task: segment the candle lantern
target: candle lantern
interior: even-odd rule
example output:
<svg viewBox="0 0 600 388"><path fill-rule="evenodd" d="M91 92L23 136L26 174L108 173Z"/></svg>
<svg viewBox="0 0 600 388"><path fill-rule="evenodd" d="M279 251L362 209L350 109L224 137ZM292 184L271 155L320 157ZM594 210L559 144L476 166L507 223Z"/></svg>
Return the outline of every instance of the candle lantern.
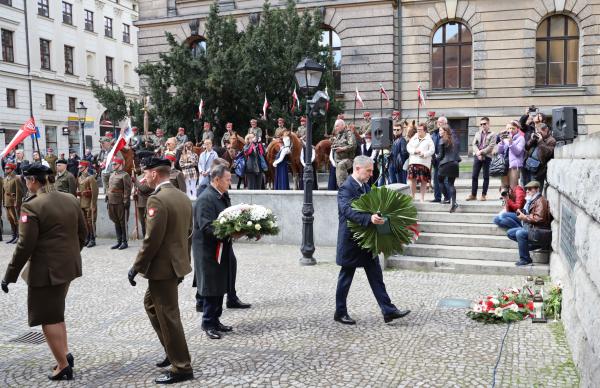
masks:
<svg viewBox="0 0 600 388"><path fill-rule="evenodd" d="M536 294L540 293L543 297L543 287L545 283L544 282L543 278L539 277L537 277L534 282L534 290Z"/></svg>
<svg viewBox="0 0 600 388"><path fill-rule="evenodd" d="M547 321L544 310L544 301L542 296L540 293L536 293L533 298L534 316L532 319L533 324L534 323L546 323Z"/></svg>

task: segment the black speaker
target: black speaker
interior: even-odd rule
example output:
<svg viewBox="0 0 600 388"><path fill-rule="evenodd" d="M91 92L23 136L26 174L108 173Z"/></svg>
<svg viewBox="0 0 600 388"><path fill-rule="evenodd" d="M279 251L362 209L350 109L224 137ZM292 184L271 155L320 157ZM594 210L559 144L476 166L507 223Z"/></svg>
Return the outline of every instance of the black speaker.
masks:
<svg viewBox="0 0 600 388"><path fill-rule="evenodd" d="M85 135L85 148L93 149L93 137L90 135Z"/></svg>
<svg viewBox="0 0 600 388"><path fill-rule="evenodd" d="M558 141L564 141L569 142L573 140L578 134L577 113L577 109L574 107L560 107L558 108L553 108L552 113L552 133L554 138Z"/></svg>
<svg viewBox="0 0 600 388"><path fill-rule="evenodd" d="M372 146L373 149L386 149L391 147L393 139L393 124L391 118L373 118L371 122Z"/></svg>

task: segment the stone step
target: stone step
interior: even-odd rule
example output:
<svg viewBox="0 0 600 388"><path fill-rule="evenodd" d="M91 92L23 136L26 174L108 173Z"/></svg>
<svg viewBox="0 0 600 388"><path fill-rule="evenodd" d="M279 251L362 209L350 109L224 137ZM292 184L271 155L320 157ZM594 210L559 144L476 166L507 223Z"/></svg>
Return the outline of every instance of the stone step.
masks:
<svg viewBox="0 0 600 388"><path fill-rule="evenodd" d="M478 274L538 276L549 275L549 264L536 264L531 266L519 267L515 266L513 262L484 260L472 260L430 257L421 257L397 255L387 258L386 263L386 268L441 272L457 273Z"/></svg>
<svg viewBox="0 0 600 388"><path fill-rule="evenodd" d="M481 224L458 222L419 222L419 225L421 232L434 233L449 233L469 235L481 235L506 236L506 231L493 224Z"/></svg>
<svg viewBox="0 0 600 388"><path fill-rule="evenodd" d="M458 246L451 246L428 244L412 244L406 248L404 253L409 256L426 257L436 257L457 259L502 261L513 262L517 262L519 259L518 249L478 247ZM549 261L549 252L545 251L532 251L531 256L534 263L540 263L547 264Z"/></svg>
<svg viewBox="0 0 600 388"><path fill-rule="evenodd" d="M498 214L502 208L501 202L497 200L491 201L466 201L457 199L459 206L456 211L456 213L483 213ZM419 212L423 211L446 212L450 209L450 204L433 203L429 202L422 203L418 201L414 201L415 206Z"/></svg>
<svg viewBox="0 0 600 388"><path fill-rule="evenodd" d="M510 249L517 248L517 244L506 236L465 234L445 233L434 233L424 232L420 234L416 244L441 245L448 246L471 247L508 248Z"/></svg>
<svg viewBox="0 0 600 388"><path fill-rule="evenodd" d="M420 211L418 215L419 222L437 222L454 223L458 222L476 224L492 224L494 216L498 213L450 213L447 211Z"/></svg>

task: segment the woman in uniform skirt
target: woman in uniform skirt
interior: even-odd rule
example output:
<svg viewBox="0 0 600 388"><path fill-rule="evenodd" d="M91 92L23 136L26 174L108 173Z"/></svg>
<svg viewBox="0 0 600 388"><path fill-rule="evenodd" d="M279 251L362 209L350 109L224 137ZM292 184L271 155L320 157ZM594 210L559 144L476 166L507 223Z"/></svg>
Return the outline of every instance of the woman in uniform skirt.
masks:
<svg viewBox="0 0 600 388"><path fill-rule="evenodd" d="M48 379L53 380L72 379L74 360L68 349L66 325L64 321L65 301L71 280L82 276L82 266L80 252L83 247L87 233L85 220L77 199L70 194L58 192L54 189L51 169L40 164L33 164L23 172L28 190L33 194L23 202L19 219L19 240L1 284L2 290L7 293L9 283L15 283L23 267L28 265L22 276L28 285L27 305L28 309L28 322L31 327L41 325L44 335L57 363Z"/></svg>

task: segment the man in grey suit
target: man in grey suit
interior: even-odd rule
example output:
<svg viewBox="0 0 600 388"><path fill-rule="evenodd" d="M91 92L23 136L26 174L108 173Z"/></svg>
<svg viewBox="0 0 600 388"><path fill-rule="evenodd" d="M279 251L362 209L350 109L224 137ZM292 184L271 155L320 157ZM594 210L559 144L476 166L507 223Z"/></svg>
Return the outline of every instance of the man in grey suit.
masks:
<svg viewBox="0 0 600 388"><path fill-rule="evenodd" d="M210 169L212 165L214 160L218 157L217 153L213 149L213 144L211 139L205 139L203 143L205 151L201 153L198 164L199 176L199 187L197 195L200 195L205 188L210 184Z"/></svg>

